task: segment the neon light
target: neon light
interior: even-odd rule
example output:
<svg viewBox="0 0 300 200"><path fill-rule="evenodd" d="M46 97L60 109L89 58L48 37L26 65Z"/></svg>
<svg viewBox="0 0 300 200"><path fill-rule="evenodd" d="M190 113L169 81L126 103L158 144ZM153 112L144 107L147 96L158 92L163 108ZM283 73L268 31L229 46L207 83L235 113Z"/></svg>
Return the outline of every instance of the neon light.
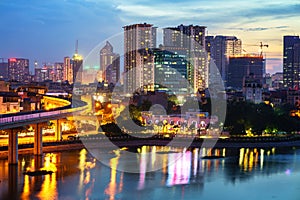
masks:
<svg viewBox="0 0 300 200"><path fill-rule="evenodd" d="M10 58L9 61L12 62L16 62L16 58Z"/></svg>

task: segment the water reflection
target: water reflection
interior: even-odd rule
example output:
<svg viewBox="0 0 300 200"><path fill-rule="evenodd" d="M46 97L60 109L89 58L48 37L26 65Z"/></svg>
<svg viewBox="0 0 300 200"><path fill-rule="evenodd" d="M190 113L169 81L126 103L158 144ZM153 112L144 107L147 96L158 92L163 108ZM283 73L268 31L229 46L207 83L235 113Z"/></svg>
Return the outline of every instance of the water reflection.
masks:
<svg viewBox="0 0 300 200"><path fill-rule="evenodd" d="M121 153L124 150L117 150L113 152L109 163L110 167L105 166L98 162L84 149L77 151L45 154L43 157L25 156L20 156L19 166L8 167L6 160L0 160L0 199L107 199L111 200L120 199L139 199L151 195L158 195L153 199L161 199L165 195L170 194L170 198L178 199L189 199L190 194L197 195L210 191L209 187L203 187L211 182L217 183L221 182L232 183L238 188L237 182L251 182L255 176L259 177L283 175L291 177L298 173L298 168L300 161L300 151L296 150L266 149L249 148L233 149L201 149L197 148L189 149L184 148L158 147L143 146L136 149L137 154L135 160L128 160L129 163L137 162L138 174L125 173L117 170L120 160L126 162L126 154ZM26 170L32 169L43 169L55 171L50 175L32 177L21 174ZM157 171L147 172L157 164L159 158L161 160L163 168ZM215 159L202 159L206 156L222 156L225 158ZM219 185L221 188L226 186Z"/></svg>
<svg viewBox="0 0 300 200"><path fill-rule="evenodd" d="M21 194L21 199L31 199L34 193L34 197L40 199L57 199L58 195L57 188L57 180L55 171L56 172L57 171L56 164L57 161L56 154L49 153L44 156L45 157L39 156L35 156L30 160L27 163L25 158L22 159L22 161L21 165L23 169L22 171L35 170L42 170L53 171L54 173L48 175L42 176L36 176L32 177L27 175L23 175L24 179L23 180L23 190Z"/></svg>
<svg viewBox="0 0 300 200"><path fill-rule="evenodd" d="M110 181L107 187L104 192L105 192L105 194L109 196L109 200L114 200L116 194L121 192L122 190L122 184L124 184L121 181L119 187L117 184L117 171L118 161L120 156L120 152L116 152L116 157L111 159L110 162L111 171L110 174ZM120 180L122 181L122 179Z"/></svg>

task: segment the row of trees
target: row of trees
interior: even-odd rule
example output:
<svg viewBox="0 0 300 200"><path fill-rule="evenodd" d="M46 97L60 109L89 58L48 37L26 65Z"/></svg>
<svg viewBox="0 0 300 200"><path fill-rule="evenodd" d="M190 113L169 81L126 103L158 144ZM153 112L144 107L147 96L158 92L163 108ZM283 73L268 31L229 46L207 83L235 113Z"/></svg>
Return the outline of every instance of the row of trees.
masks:
<svg viewBox="0 0 300 200"><path fill-rule="evenodd" d="M232 134L246 134L247 131L258 135L265 133L272 134L283 132L287 132L288 133L296 131L300 131L300 120L298 117L294 117L290 116L290 112L293 108L291 105L287 104L274 108L270 105L264 103L258 104L247 102L227 102L227 111L224 129L228 131Z"/></svg>
<svg viewBox="0 0 300 200"><path fill-rule="evenodd" d="M241 135L249 133L260 135L264 133L273 134L283 132L291 133L290 132L300 131L300 118L296 116L290 116L290 111L296 108L288 104L285 104L277 107L273 107L269 104L262 103L260 104L255 104L250 102L240 101L228 101L227 104L227 108L226 117L223 129L233 135ZM163 114L180 114L183 107L186 109L189 105L193 105L192 108L197 104L202 112L206 112L211 113L212 100L208 98L201 99L197 98L187 98L183 106L178 106L178 101L177 97L173 95L169 95L167 101L167 105ZM125 124L130 121L132 121L139 126L143 128L141 117L141 111L148 111L152 105L151 101L145 100L140 105L129 105L129 116L122 112L118 118L117 123L121 122ZM215 103L214 107L222 106L226 106L226 105L219 105ZM163 127L162 123L160 127ZM144 127L146 129L150 127Z"/></svg>

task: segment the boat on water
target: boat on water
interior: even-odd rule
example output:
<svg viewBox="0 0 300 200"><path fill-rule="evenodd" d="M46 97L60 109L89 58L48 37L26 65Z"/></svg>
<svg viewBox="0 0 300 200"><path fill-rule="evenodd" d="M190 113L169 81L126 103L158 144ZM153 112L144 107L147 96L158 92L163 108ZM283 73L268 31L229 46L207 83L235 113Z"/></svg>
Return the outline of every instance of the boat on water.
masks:
<svg viewBox="0 0 300 200"><path fill-rule="evenodd" d="M205 156L201 157L201 159L221 159L226 157L223 156Z"/></svg>
<svg viewBox="0 0 300 200"><path fill-rule="evenodd" d="M39 176L43 175L52 174L53 172L54 171L42 170L38 170L36 171L27 171L23 173L24 175L35 176Z"/></svg>

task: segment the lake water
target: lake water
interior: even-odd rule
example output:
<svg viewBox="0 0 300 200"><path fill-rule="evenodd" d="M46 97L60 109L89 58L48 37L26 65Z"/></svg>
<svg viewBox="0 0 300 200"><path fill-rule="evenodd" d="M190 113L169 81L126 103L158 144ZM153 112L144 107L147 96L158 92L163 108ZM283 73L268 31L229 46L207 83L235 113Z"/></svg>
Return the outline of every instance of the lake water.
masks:
<svg viewBox="0 0 300 200"><path fill-rule="evenodd" d="M19 155L19 167L9 166L6 160L0 160L0 199L61 199L65 200L80 199L90 200L101 199L107 199L111 200L118 199L128 200L137 199L189 199L216 200L220 199L243 200L261 199L265 200L300 199L300 150L294 148L286 149L196 149L187 149L164 147L142 147L129 150L136 153L128 159L125 150L101 151L107 160L103 162L98 161L84 149L76 151L67 151L56 153L48 153L41 157L36 157L29 155ZM27 169L42 168L55 171L50 175L31 177L22 173ZM122 171L122 165L129 167L140 173L130 173ZM225 158L215 159L201 159L205 156L225 156ZM158 168L157 162L161 162L163 168Z"/></svg>

